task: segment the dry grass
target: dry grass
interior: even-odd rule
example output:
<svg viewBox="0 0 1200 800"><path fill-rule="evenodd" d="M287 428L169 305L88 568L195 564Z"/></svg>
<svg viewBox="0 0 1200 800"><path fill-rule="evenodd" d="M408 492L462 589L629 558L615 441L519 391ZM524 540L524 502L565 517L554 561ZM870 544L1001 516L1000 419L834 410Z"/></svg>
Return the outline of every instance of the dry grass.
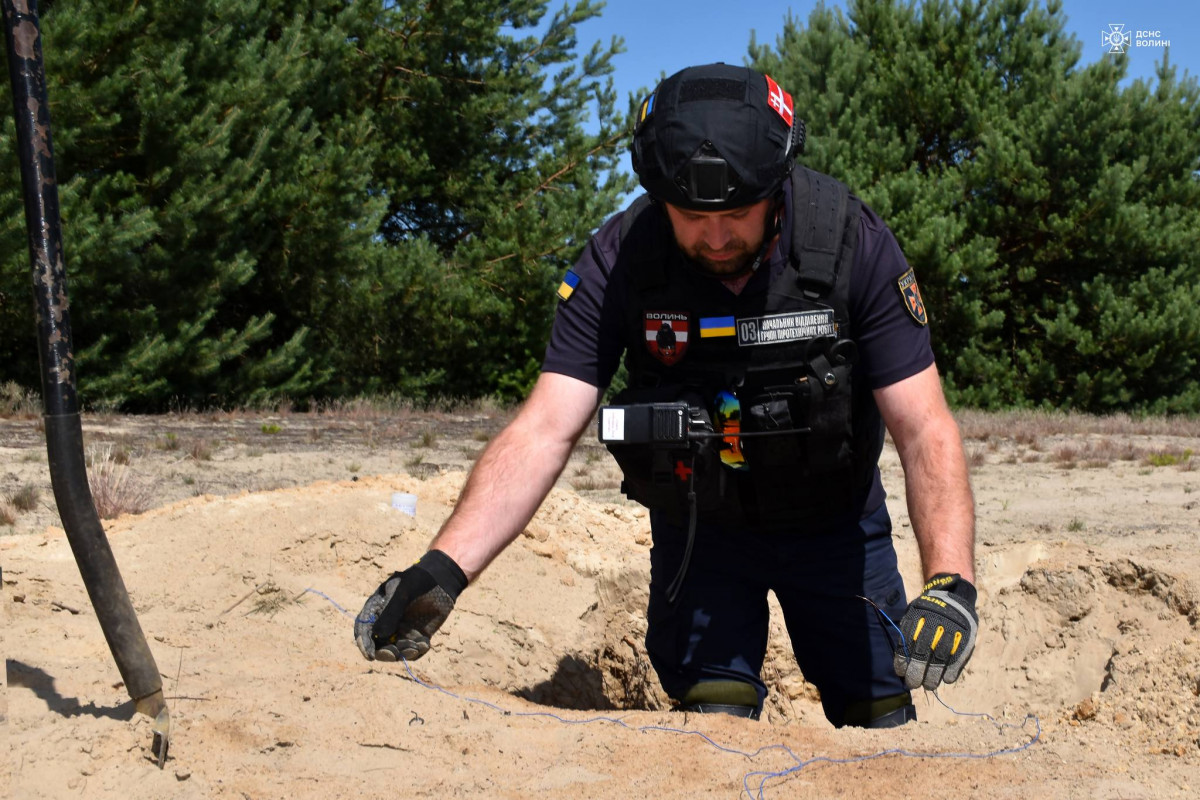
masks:
<svg viewBox="0 0 1200 800"><path fill-rule="evenodd" d="M160 439L156 440L155 447L158 449L170 452L178 451L182 447L182 443L174 432L168 432Z"/></svg>
<svg viewBox="0 0 1200 800"><path fill-rule="evenodd" d="M372 422L367 424L364 429L363 444L370 450L375 450L379 444L379 440L376 423Z"/></svg>
<svg viewBox="0 0 1200 800"><path fill-rule="evenodd" d="M0 499L0 526L13 526L16 521L18 513L16 509L6 500Z"/></svg>
<svg viewBox="0 0 1200 800"><path fill-rule="evenodd" d="M966 447L965 452L966 462L969 470L973 471L977 470L986 464L987 460L986 448L974 447Z"/></svg>
<svg viewBox="0 0 1200 800"><path fill-rule="evenodd" d="M88 454L88 480L96 510L101 519L112 519L124 514L139 514L151 507L155 493L153 487L138 480L131 472L128 464L119 463L114 457L112 445L101 445L91 449Z"/></svg>
<svg viewBox="0 0 1200 800"><path fill-rule="evenodd" d="M1011 438L1022 444L1031 444L1047 436L1071 436L1093 434L1109 436L1122 435L1145 435L1195 437L1200 436L1200 416L1169 416L1139 417L1126 414L1117 414L1101 416L1072 412L1039 411L1025 410L996 412L962 409L954 413L964 438L986 441L992 438Z"/></svg>
<svg viewBox="0 0 1200 800"><path fill-rule="evenodd" d="M190 441L186 449L187 455L192 459L198 461L211 461L215 448L210 440L203 438Z"/></svg>
<svg viewBox="0 0 1200 800"><path fill-rule="evenodd" d="M127 465L132 461L133 455L133 446L126 442L119 442L114 445L113 454L113 459L119 464Z"/></svg>
<svg viewBox="0 0 1200 800"><path fill-rule="evenodd" d="M358 398L333 400L319 405L309 413L354 422L363 422L400 419L404 420L431 413L442 413L462 415L493 415L512 409L512 404L503 402L493 397L470 399L446 397L419 402L407 397L392 394Z"/></svg>
<svg viewBox="0 0 1200 800"><path fill-rule="evenodd" d="M286 606L303 602L304 594L294 598L289 598L273 580L270 579L265 583L255 588L258 597L247 614L264 614L272 618Z"/></svg>
<svg viewBox="0 0 1200 800"><path fill-rule="evenodd" d="M1013 438L1017 443L1025 446L1034 451L1041 451L1042 447L1041 436L1035 432L1030 430L1018 430L1013 433ZM987 441L997 441L990 432L985 432L981 435L969 436L964 435L964 439L973 439L977 438Z"/></svg>
<svg viewBox="0 0 1200 800"><path fill-rule="evenodd" d="M1137 461L1145 457L1148 449L1128 441L1120 441L1108 438L1099 438L1072 442L1057 447L1051 457L1052 461L1063 463L1083 462L1087 466L1107 466L1114 461Z"/></svg>
<svg viewBox="0 0 1200 800"><path fill-rule="evenodd" d="M618 479L608 478L601 476L596 476L589 473L578 475L569 481L570 485L577 491L586 491L611 490L619 488L621 481Z"/></svg>
<svg viewBox="0 0 1200 800"><path fill-rule="evenodd" d="M21 419L27 419L41 416L43 412L41 398L32 390L28 390L11 381L0 384L0 417L11 417Z"/></svg>
<svg viewBox="0 0 1200 800"><path fill-rule="evenodd" d="M1184 470L1192 470L1193 454L1192 449L1176 447L1153 448L1131 442L1102 438L1069 443L1056 447L1050 459L1060 467L1069 468L1079 465L1089 468L1103 468L1115 461L1139 462L1144 466L1156 467L1167 466L1176 466Z"/></svg>
<svg viewBox="0 0 1200 800"><path fill-rule="evenodd" d="M418 479L423 481L441 474L441 467L436 464L422 462L411 467L407 470L409 474Z"/></svg>
<svg viewBox="0 0 1200 800"><path fill-rule="evenodd" d="M1018 445L1006 451L1001 463L1048 463L1059 469L1103 469L1117 462L1135 462L1146 468L1173 466L1182 471L1195 470L1196 460L1189 449L1135 440L1135 437L1169 437L1194 438L1200 435L1200 417L1171 416L1137 417L1126 414L1099 416L1070 412L1028 411L988 412L960 409L954 413L964 440L970 467L975 469L982 465L981 450L970 446L970 441L983 442L989 452L999 451L1004 443ZM1051 444L1051 439L1058 439L1061 443Z"/></svg>
<svg viewBox="0 0 1200 800"><path fill-rule="evenodd" d="M1190 470L1193 459L1193 451L1189 448L1166 448L1149 453L1145 456L1144 463L1150 466L1176 466Z"/></svg>
<svg viewBox="0 0 1200 800"><path fill-rule="evenodd" d="M40 495L40 490L35 486L31 484L25 484L19 489L7 498L7 502L19 512L25 512L32 511L37 505Z"/></svg>
<svg viewBox="0 0 1200 800"><path fill-rule="evenodd" d="M348 422L365 422L385 420L406 420L416 416L432 414L480 415L491 416L509 413L514 409L514 404L492 397L465 399L461 397L439 397L419 401L398 395L380 395L369 397L358 397L318 403L304 402L296 403L286 396L243 407L198 409L174 403L166 416L207 420L217 423L267 416L286 418L296 416L325 417ZM0 384L0 417L16 417L21 420L42 416L42 398L36 390L26 389L10 380ZM114 409L105 408L91 412L92 419L105 425L121 416Z"/></svg>
<svg viewBox="0 0 1200 800"><path fill-rule="evenodd" d="M412 414L414 410L412 402L388 396L388 397L359 398L334 400L320 406L315 413L321 416L327 416L350 422L369 422Z"/></svg>

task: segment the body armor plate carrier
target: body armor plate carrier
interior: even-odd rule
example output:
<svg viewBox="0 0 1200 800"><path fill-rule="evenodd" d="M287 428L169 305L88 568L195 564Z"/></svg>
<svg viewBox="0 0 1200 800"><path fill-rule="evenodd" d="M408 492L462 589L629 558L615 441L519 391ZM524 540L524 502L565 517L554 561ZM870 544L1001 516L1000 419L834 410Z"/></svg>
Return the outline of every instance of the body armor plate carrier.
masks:
<svg viewBox="0 0 1200 800"><path fill-rule="evenodd" d="M883 440L883 428L868 388L851 383L856 354L848 312L849 285L862 205L840 181L799 166L791 174L792 210L789 265L765 291L735 296L696 281L694 269L674 244L664 213L642 195L623 217L617 269L630 269L626 353L629 384L613 401L618 404L686 401L692 408L693 438L687 445L608 444L624 474L622 489L627 496L681 524L697 511L710 523L792 528L816 517L846 512L868 492ZM663 359L657 320L665 316L687 332L687 350ZM737 398L733 418L709 433L718 413L713 403L722 391ZM722 464L721 448L731 449L740 445L745 467L736 470ZM736 422L742 437L722 436L732 431Z"/></svg>

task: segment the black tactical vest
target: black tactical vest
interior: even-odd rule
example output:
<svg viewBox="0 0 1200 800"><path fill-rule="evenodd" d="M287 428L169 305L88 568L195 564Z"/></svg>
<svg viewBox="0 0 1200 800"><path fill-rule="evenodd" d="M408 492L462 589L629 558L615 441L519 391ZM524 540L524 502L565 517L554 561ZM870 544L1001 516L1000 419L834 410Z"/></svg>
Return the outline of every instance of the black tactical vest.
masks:
<svg viewBox="0 0 1200 800"><path fill-rule="evenodd" d="M721 438L711 438L689 448L672 450L632 445L609 446L624 473L623 492L635 500L679 522L687 519L687 492L694 489L701 519L719 523L793 527L815 518L848 511L867 494L882 446L883 428L868 387L851 385L856 352L848 311L849 285L862 205L840 181L799 166L791 175L792 209L789 264L765 291L734 295L712 281L697 280L695 269L674 244L664 212L643 196L630 207L623 221L616 269L630 269L625 361L630 381L615 403L687 401L701 418L712 419L714 398L723 390L735 395L740 406L740 443L747 469L734 470L720 463Z"/></svg>

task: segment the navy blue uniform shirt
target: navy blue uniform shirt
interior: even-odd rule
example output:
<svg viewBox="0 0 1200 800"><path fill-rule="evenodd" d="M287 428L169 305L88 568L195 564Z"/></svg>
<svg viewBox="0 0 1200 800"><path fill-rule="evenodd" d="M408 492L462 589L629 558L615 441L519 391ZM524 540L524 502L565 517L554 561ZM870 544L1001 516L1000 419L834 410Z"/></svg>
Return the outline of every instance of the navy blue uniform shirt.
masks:
<svg viewBox="0 0 1200 800"><path fill-rule="evenodd" d="M902 380L928 368L934 360L927 326L918 324L905 307L905 299L896 282L910 269L890 229L863 203L857 246L849 290L850 327L860 355L853 378L874 390ZM612 271L618 249L621 220L625 212L620 212L599 228L572 271L580 278L567 301L560 302L543 365L543 371L565 374L601 388L607 387L618 367L624 350L626 317L622 304L611 301L627 297L628 275ZM781 235L768 263L762 266L742 291L768 286L788 266L787 251L791 241L790 186L787 182ZM697 274L696 280L719 281Z"/></svg>
<svg viewBox="0 0 1200 800"><path fill-rule="evenodd" d="M899 282L910 269L894 236L880 218L864 202L859 222L858 241L851 275L848 298L851 335L857 345L858 359L852 375L856 385L872 389L884 387L919 373L934 363L928 328L915 320ZM606 388L619 366L625 348L629 273L612 270L620 244L621 221L625 212L619 212L599 229L572 270L578 278L568 298L559 304L542 370L570 376L600 388ZM790 181L785 183L785 204L779 239L768 260L747 283L742 292L764 291L788 266L791 238ZM885 495L877 465L865 495L856 500L857 516L867 516L883 503ZM873 403L868 404L873 420L857 420L857 424L877 424L878 412ZM696 273L695 280L709 281L727 291L717 279Z"/></svg>

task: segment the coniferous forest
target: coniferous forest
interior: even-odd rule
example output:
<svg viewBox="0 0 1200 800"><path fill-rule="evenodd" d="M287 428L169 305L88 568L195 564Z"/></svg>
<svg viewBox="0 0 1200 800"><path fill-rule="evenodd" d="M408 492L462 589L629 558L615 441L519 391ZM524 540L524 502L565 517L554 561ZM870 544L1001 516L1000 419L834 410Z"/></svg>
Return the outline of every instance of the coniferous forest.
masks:
<svg viewBox="0 0 1200 800"><path fill-rule="evenodd" d="M601 2L579 0L556 13L546 0L302 0L42 1L41 20L82 401L129 411L322 400L384 392L414 398L522 397L537 374L556 300L554 289L595 228L628 198L629 98L618 98L608 76L621 44L580 42L574 26L603 11ZM1153 82L1126 82L1123 56L1083 66L1058 4L1011 0L904 3L850 0L844 12L819 8L807 20L787 19L774 42L749 42L747 62L787 87L809 129L805 164L843 179L889 223L918 273L949 398L959 406L1200 413L1200 96L1196 80L1164 64ZM0 381L38 385L26 233L12 121L6 119L0 135Z"/></svg>

